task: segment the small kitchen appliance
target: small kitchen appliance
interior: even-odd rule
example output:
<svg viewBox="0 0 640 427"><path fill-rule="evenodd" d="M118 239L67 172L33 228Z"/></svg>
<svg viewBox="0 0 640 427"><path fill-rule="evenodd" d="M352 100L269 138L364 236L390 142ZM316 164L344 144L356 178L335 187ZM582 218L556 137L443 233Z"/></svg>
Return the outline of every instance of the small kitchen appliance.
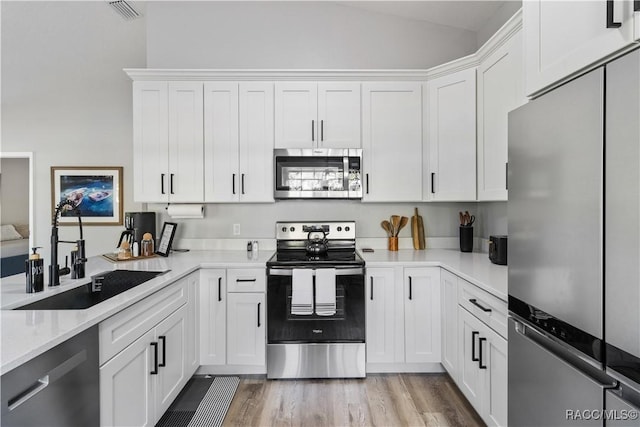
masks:
<svg viewBox="0 0 640 427"><path fill-rule="evenodd" d="M267 378L360 378L365 376L365 316L364 261L355 249L355 221L324 221L320 222L277 222L276 227L277 251L267 263Z"/></svg>
<svg viewBox="0 0 640 427"><path fill-rule="evenodd" d="M361 167L362 161L362 149L325 149L317 148L315 149L274 149L275 180L274 198L279 199L321 198L338 199L362 199Z"/></svg>
<svg viewBox="0 0 640 427"><path fill-rule="evenodd" d="M126 212L124 218L125 230L122 232L117 245L118 249L125 240L129 243L130 247L133 247L134 242L137 242L140 248L145 233L151 233L154 239L156 236L156 216L155 212Z"/></svg>
<svg viewBox="0 0 640 427"><path fill-rule="evenodd" d="M489 258L492 263L500 265L507 265L507 235L492 235L489 239Z"/></svg>

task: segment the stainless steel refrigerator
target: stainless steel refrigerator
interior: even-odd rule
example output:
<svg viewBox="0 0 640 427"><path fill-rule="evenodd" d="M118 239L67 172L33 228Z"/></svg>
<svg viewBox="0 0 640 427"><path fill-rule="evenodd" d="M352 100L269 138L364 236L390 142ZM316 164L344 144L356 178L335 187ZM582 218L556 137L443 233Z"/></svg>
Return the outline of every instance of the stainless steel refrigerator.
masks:
<svg viewBox="0 0 640 427"><path fill-rule="evenodd" d="M622 425L639 425L640 405L640 50L635 50L532 101L509 114L509 193L508 210L509 252L508 411L509 426Z"/></svg>

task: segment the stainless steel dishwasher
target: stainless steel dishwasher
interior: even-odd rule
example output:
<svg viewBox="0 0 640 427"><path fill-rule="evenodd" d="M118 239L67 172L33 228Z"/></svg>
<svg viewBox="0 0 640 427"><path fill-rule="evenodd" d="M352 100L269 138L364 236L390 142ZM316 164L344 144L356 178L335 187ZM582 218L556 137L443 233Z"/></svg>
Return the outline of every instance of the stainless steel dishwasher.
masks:
<svg viewBox="0 0 640 427"><path fill-rule="evenodd" d="M0 378L2 402L1 420L3 426L98 426L100 421L99 389L98 329L96 325L7 373Z"/></svg>

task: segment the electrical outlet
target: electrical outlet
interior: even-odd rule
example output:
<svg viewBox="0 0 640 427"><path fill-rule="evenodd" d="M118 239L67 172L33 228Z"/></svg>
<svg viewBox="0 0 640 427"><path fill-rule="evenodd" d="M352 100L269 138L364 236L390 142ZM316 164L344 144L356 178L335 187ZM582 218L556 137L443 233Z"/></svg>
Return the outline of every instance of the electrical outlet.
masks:
<svg viewBox="0 0 640 427"><path fill-rule="evenodd" d="M240 224L233 224L233 235L240 235Z"/></svg>

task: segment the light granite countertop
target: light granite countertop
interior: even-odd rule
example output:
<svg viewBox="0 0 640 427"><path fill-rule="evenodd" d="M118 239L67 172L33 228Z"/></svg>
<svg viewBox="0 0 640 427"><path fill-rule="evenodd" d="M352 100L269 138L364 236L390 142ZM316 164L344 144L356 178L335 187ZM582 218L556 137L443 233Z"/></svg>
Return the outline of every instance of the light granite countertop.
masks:
<svg viewBox="0 0 640 427"><path fill-rule="evenodd" d="M72 280L64 275L58 288L45 287L43 292L32 294L25 293L25 278L23 274L0 279L0 321L1 325L0 374L4 374L81 332L115 314L181 278L201 268L264 268L273 251L260 251L257 255L241 250L214 250L210 251L193 251L185 253L173 253L170 257L121 262L112 262L102 257L91 257L86 266L85 279ZM438 266L446 269L503 300L507 300L507 267L494 265L489 261L486 253L462 253L456 250L432 249L422 251L402 250L395 252L378 249L373 253L361 253L368 267L399 266ZM10 310L85 284L90 281L91 275L116 269L121 269L168 272L99 304L85 310Z"/></svg>

